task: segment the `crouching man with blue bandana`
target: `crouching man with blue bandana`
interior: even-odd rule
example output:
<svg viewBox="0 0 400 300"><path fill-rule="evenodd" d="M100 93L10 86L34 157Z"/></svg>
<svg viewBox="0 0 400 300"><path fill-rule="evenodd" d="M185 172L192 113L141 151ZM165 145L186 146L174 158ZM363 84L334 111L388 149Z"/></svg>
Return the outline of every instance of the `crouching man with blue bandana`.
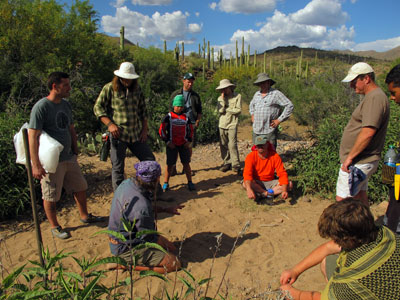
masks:
<svg viewBox="0 0 400 300"><path fill-rule="evenodd" d="M159 234L151 234L137 235L137 233L146 230L156 230L154 210L157 213L164 212L179 215L178 209L183 208L183 206L169 207L167 208L157 207L153 210L151 199L152 193L158 185L161 173L161 167L156 161L143 161L135 164L136 173L136 177L124 180L117 188L113 197L109 222L108 229L120 233L125 237L126 241L121 240L112 235L109 236L111 253L124 259L132 265L132 258L136 256L135 266L137 270L153 270L159 273L165 273L174 271L180 269L181 265L178 259L172 252L176 250L174 244ZM133 249L134 247L146 243L155 243L163 247L166 251L155 248L145 247L138 249ZM127 232L124 225L124 220L134 225L133 232ZM119 266L109 266L109 268L121 267Z"/></svg>

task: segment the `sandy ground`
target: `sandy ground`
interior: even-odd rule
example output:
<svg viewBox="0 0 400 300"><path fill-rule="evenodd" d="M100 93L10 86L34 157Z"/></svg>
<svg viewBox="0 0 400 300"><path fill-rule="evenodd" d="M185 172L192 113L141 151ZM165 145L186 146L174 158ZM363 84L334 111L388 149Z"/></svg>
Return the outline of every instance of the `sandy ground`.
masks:
<svg viewBox="0 0 400 300"><path fill-rule="evenodd" d="M170 182L171 190L163 195L173 198L173 203L159 202L163 206L181 204L185 206L179 216L159 215L158 230L175 243L180 249L180 257L185 268L191 272L197 280L209 277L211 272L212 279L207 296L214 296L221 282L220 294L228 293L234 299L246 299L253 298L270 288L277 289L281 272L296 263L324 240L318 236L317 225L319 214L333 201L328 199L318 199L310 196L292 197L285 201L277 197L273 206L257 205L246 197L246 193L240 186L240 178L232 172L224 173L218 170L221 164L218 144L195 147L191 166L195 173L193 180L197 189L194 193L186 189L186 179L184 175L173 176ZM92 236L108 224L84 225L80 223L78 214L72 199L62 199L62 207L57 214L63 227L70 231L72 238L65 240L52 239L49 224L45 219L41 224L44 245L54 254L58 251L73 252L75 257L82 258L106 257L110 255L106 235ZM32 260L38 260L34 228L31 223L14 221L0 224L2 242L0 246L0 261L3 276L15 268ZM90 211L97 215L108 216L112 197L110 162L101 162L98 157L80 156L80 162L89 184L88 197ZM171 281L167 284L156 278L146 278L135 283L135 296L150 299L149 295L161 296L164 288L172 292L176 276L187 277L182 270L177 273L166 275ZM315 267L303 274L296 283L295 287L312 290L320 290L325 286L319 268ZM250 128L247 124L239 129L239 145L242 162L250 149ZM297 131L299 127L289 121L284 123L284 133L293 140L297 139L300 135ZM130 274L111 271L101 282L110 286L117 276L122 280ZM279 140L278 152L285 156L285 151L293 150L295 141L286 141ZM134 176L133 165L137 160L133 156L126 159L126 176ZM68 258L63 262L63 266L77 272L78 268L72 259ZM377 218L381 217L385 210L385 203L372 208ZM165 167L165 153L156 153L157 160ZM215 250L217 243L216 236L222 233L222 238L217 254ZM248 222L250 225L241 237L237 237ZM183 285L178 282L176 291L180 291ZM237 242L233 254L231 254L236 238ZM178 165L178 172L182 168Z"/></svg>

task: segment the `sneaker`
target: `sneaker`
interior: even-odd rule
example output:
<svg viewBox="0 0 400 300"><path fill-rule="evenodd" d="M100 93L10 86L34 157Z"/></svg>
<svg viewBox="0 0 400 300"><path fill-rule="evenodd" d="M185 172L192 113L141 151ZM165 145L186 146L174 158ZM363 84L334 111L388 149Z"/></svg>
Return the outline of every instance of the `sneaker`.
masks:
<svg viewBox="0 0 400 300"><path fill-rule="evenodd" d="M189 190L192 191L196 190L195 186L192 182L188 182L188 184L187 185Z"/></svg>
<svg viewBox="0 0 400 300"><path fill-rule="evenodd" d="M51 230L53 236L58 238L61 239L66 239L70 237L70 234L67 232L63 230L61 226L57 226L59 227L53 228Z"/></svg>
<svg viewBox="0 0 400 300"><path fill-rule="evenodd" d="M227 171L231 170L231 165L227 164L226 164L222 166L219 170L223 172L227 172Z"/></svg>
<svg viewBox="0 0 400 300"><path fill-rule="evenodd" d="M104 221L104 218L99 216L94 216L93 214L89 213L87 218L85 219L80 219L81 222L85 224L95 223Z"/></svg>
<svg viewBox="0 0 400 300"><path fill-rule="evenodd" d="M163 191L165 192L169 190L169 184L166 182L165 182L162 187Z"/></svg>

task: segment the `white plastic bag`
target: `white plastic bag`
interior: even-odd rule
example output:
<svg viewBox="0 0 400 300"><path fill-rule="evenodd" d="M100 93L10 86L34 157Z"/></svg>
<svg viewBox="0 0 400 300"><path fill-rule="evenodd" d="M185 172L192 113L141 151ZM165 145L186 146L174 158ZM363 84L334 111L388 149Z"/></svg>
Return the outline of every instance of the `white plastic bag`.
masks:
<svg viewBox="0 0 400 300"><path fill-rule="evenodd" d="M59 160L59 156L64 147L63 145L43 131L42 131L39 138L39 158L40 162L47 173L55 173L58 165ZM28 123L25 123L21 128L19 132L14 136L14 144L17 156L16 162L22 164L26 164L25 150L24 147L22 131L24 128L28 128Z"/></svg>

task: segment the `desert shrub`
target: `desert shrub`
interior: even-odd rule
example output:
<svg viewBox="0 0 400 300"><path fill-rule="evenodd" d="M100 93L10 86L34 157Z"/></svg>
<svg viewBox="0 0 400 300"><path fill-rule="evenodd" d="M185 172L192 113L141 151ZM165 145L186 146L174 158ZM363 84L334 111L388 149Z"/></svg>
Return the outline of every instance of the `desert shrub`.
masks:
<svg viewBox="0 0 400 300"><path fill-rule="evenodd" d="M340 112L343 107L349 108L351 110L357 106L361 98L351 90L348 85L341 82L344 77L342 70L338 70L331 66L331 69L324 73L308 77L310 79L298 80L293 77L286 76L281 78L278 77L276 87L284 93L293 103L295 108L293 112L293 116L298 124L307 125L317 128L322 120Z"/></svg>
<svg viewBox="0 0 400 300"><path fill-rule="evenodd" d="M173 91L177 89L177 83L180 78L180 72L178 64L171 55L164 54L160 49L152 47L146 48L138 48L133 51L133 62L137 71L140 76L139 83L146 98L150 98L154 94L170 95Z"/></svg>
<svg viewBox="0 0 400 300"><path fill-rule="evenodd" d="M13 141L13 137L19 130L23 123L28 120L28 116L18 113L0 113L0 157L2 158L0 164L0 180L1 184L0 195L0 220L20 215L25 209L29 207L30 202L29 193L29 187L27 177L27 173L24 166L20 165L15 162L16 158Z"/></svg>
<svg viewBox="0 0 400 300"><path fill-rule="evenodd" d="M218 86L220 80L224 79L224 78L228 79L236 85L235 93L241 93L243 102L251 103L250 102L254 94L259 88L253 84L260 70L251 66L252 67L243 67L235 69L236 68L225 67L217 70L214 76L215 87Z"/></svg>

